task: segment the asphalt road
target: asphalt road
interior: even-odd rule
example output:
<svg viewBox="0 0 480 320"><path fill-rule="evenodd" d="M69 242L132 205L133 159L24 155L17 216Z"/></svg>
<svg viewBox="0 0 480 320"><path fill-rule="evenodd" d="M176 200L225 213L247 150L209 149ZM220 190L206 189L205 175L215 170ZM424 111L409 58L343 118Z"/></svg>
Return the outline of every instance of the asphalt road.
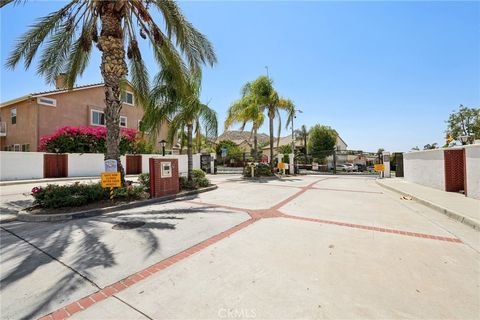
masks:
<svg viewBox="0 0 480 320"><path fill-rule="evenodd" d="M305 176L265 182L246 182L235 176L215 176L211 178L220 186L217 190L178 201L118 212L98 217L58 223L6 223L1 228L1 319L37 318L44 315L82 319L311 319L319 318L366 319L478 319L480 314L480 233L412 201L405 200L377 185L373 178L361 177ZM145 222L142 226L129 230L111 228L125 221Z"/></svg>

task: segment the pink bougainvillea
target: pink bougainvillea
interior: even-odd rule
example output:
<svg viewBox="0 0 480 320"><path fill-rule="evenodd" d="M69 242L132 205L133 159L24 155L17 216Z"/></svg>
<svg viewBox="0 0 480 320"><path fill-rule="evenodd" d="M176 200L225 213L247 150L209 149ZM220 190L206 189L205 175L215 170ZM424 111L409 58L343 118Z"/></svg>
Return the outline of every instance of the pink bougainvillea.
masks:
<svg viewBox="0 0 480 320"><path fill-rule="evenodd" d="M52 134L42 137L40 140L39 150L41 151L56 152L57 149L60 152L73 152L88 153L105 152L106 127L96 127L82 126L78 127L66 126L59 129ZM132 129L121 128L121 137L120 148L121 153L131 152L135 147L138 134L138 130Z"/></svg>

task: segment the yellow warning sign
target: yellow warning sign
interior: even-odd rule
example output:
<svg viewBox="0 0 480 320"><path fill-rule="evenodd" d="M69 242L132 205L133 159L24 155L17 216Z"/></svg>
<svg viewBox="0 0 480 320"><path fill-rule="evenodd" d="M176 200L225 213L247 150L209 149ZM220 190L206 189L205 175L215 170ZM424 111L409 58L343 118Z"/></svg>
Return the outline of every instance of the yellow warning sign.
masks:
<svg viewBox="0 0 480 320"><path fill-rule="evenodd" d="M120 172L102 172L101 175L101 185L104 189L105 188L121 187L121 177Z"/></svg>
<svg viewBox="0 0 480 320"><path fill-rule="evenodd" d="M377 173L378 172L384 171L384 164L376 164L374 165L374 169Z"/></svg>

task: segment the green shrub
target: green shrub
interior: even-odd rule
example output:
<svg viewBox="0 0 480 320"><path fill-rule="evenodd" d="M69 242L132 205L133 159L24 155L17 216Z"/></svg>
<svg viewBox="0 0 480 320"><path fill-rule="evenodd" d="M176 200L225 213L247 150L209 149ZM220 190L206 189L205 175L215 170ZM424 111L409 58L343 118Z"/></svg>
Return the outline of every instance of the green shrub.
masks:
<svg viewBox="0 0 480 320"><path fill-rule="evenodd" d="M255 177L268 176L273 176L273 174L271 170L269 165L260 163L258 164L256 164L254 170L254 175ZM243 173L244 177L251 177L251 166L249 165L247 165L244 169Z"/></svg>
<svg viewBox="0 0 480 320"><path fill-rule="evenodd" d="M180 189L183 190L194 190L200 188L207 187L210 185L210 181L206 177L206 175L204 171L198 169L194 169L192 172L192 181L189 182L187 178L185 177L180 177Z"/></svg>
<svg viewBox="0 0 480 320"><path fill-rule="evenodd" d="M98 201L105 198L105 192L99 183L95 184L84 184L76 183L71 185L49 185L44 188L40 188L36 187L32 189L32 194L34 198L34 204L44 208L57 208L81 206L90 202Z"/></svg>
<svg viewBox="0 0 480 320"><path fill-rule="evenodd" d="M138 176L138 182L139 182L142 187L143 185L144 191L149 192L150 192L150 174L144 173L143 173Z"/></svg>
<svg viewBox="0 0 480 320"><path fill-rule="evenodd" d="M205 178L206 176L205 172L203 170L199 169L193 169L192 172L192 177L195 181L195 179Z"/></svg>
<svg viewBox="0 0 480 320"><path fill-rule="evenodd" d="M144 188L143 186L126 186L128 187L115 188L113 191L113 199L122 200L137 200L142 199L148 197L145 193Z"/></svg>

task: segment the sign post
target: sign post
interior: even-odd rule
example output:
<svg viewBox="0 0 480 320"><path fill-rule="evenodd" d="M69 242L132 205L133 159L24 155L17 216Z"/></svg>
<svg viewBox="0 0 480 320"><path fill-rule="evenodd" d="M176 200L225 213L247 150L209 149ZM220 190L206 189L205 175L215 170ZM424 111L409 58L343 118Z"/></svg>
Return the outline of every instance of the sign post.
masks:
<svg viewBox="0 0 480 320"><path fill-rule="evenodd" d="M120 172L116 171L118 170L117 165L117 161L113 159L108 159L104 161L105 167L105 172L101 172L101 184L102 188L109 188L109 196L110 200L113 200L113 188L117 187L121 187L121 176Z"/></svg>
<svg viewBox="0 0 480 320"><path fill-rule="evenodd" d="M375 164L374 166L374 170L377 172L379 172L379 178L382 178L382 172L383 172L385 168L384 169L384 164Z"/></svg>

